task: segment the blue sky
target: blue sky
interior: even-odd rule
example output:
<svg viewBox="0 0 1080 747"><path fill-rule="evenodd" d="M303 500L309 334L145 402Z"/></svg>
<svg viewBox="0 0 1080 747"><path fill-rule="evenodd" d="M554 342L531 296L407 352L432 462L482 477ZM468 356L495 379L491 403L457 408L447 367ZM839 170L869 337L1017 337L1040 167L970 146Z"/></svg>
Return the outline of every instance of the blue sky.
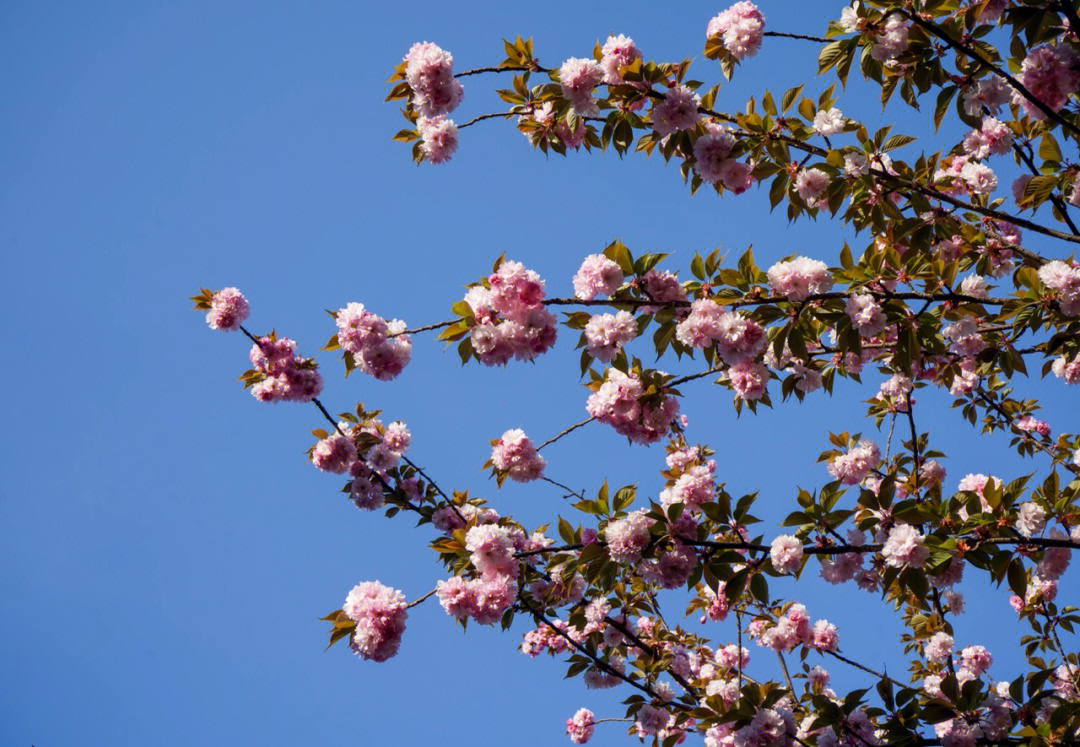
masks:
<svg viewBox="0 0 1080 747"><path fill-rule="evenodd" d="M318 414L308 406L258 404L238 386L248 347L240 337L210 332L186 299L201 287L239 286L252 302L254 330L278 329L313 354L333 331L324 310L353 301L415 325L437 321L501 251L542 273L552 293L567 295L580 259L619 237L635 251L669 251L669 269L686 268L693 250L754 248L762 264L796 251L831 261L847 231L827 220L788 225L757 189L737 198L695 197L661 160L584 154L545 158L508 124L492 121L464 131L456 159L442 167L412 166L407 147L389 140L402 121L395 105L384 104L385 78L414 41L429 39L454 52L458 70L501 61L501 36L532 35L543 64L586 54L610 32L627 33L654 59L697 58L696 77L719 81L719 68L701 56L705 24L724 4L658 16L656 4L504 3L374 4L370 3L7 3L0 11L0 240L9 289L0 327L9 346L2 442L4 493L0 511L0 743L18 745L326 743L342 739L401 744L563 744L562 721L584 704L601 716L621 715L616 694L588 692L550 659L529 660L514 650L524 627L507 636L476 628L462 635L433 601L412 611L400 655L382 665L357 660L341 647L324 654L324 615L360 580L378 579L416 598L441 578L422 529L355 510L337 494L338 485L303 460ZM414 339L414 362L395 383L341 376L340 362L324 354L325 402L336 412L360 401L410 425L415 458L447 488L468 489L528 523L548 522L561 505L557 491L541 484L497 490L481 469L490 439L515 426L542 440L585 414L572 337L565 333L556 349L535 363L496 370L461 365L430 336ZM796 483L810 488L828 479L816 459L828 431L873 429L860 415L880 376L866 384L737 420L727 391L701 382L686 388L691 438L715 446L721 477L734 495L762 489L760 516L773 520L789 511ZM605 479L656 493L663 456L594 425L546 451L551 478L592 491ZM811 580L800 595L812 613L839 623L842 648L855 658L902 672L895 617L874 597ZM1005 437L980 438L934 393L915 414L948 458L949 485L970 471L1014 476L1036 468L1009 453ZM812 79L816 49L805 42L766 39L766 48L722 88L717 107L735 110L752 93L806 81L814 95L829 83ZM957 621L958 642L988 645L1000 679L1018 674L1017 627L1002 592L968 586L969 613ZM762 0L770 29L818 33L840 9L790 0ZM928 115L881 107L855 84L840 104L846 113L926 138ZM1055 380L1023 384L1045 398L1054 430L1068 430L1077 399ZM468 79L459 121L497 107L491 77ZM600 726L595 744L621 743L620 725ZM693 373L702 362L666 363L673 373ZM840 686L866 682L830 665ZM710 630L724 644L735 634L726 623Z"/></svg>

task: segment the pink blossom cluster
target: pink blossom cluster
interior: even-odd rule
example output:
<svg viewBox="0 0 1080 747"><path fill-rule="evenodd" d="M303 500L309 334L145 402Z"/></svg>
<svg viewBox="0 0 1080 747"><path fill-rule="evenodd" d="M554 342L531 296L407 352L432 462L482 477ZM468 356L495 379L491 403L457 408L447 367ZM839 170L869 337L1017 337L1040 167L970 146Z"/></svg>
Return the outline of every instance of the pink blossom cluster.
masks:
<svg viewBox="0 0 1080 747"><path fill-rule="evenodd" d="M356 507L365 510L376 510L384 505L384 491L390 478L386 472L396 466L410 445L411 435L403 422L397 421L385 426L376 418L361 425L339 424L339 428L349 436L349 441L354 444L360 439L366 444L363 453L355 452L354 460L346 467L352 479L350 485L350 497ZM417 478L411 477L399 482L398 487L411 499L419 498ZM316 451L321 448L318 444L313 452L313 462Z"/></svg>
<svg viewBox="0 0 1080 747"><path fill-rule="evenodd" d="M913 525L898 523L890 530L882 550L882 554L886 564L896 568L922 568L929 556L929 551L924 542L925 538Z"/></svg>
<svg viewBox="0 0 1080 747"><path fill-rule="evenodd" d="M1053 46L1045 45L1030 51L1022 64L1018 79L1030 93L1052 111L1058 112L1065 106L1070 96L1080 89L1080 73L1076 69L1078 56L1065 46ZM1047 115L1018 91L1013 93L1013 101L1021 107L1028 116L1042 121Z"/></svg>
<svg viewBox="0 0 1080 747"><path fill-rule="evenodd" d="M614 314L606 313L591 316L584 329L586 344L586 351L594 358L605 363L611 363L622 348L636 337L638 332L638 324L631 313L621 310Z"/></svg>
<svg viewBox="0 0 1080 747"><path fill-rule="evenodd" d="M1075 316L1080 315L1080 264L1066 262L1059 260L1052 260L1042 265L1038 271L1039 278L1045 286L1059 295L1059 304L1062 314L1069 316Z"/></svg>
<svg viewBox="0 0 1080 747"><path fill-rule="evenodd" d="M809 169L800 169L794 180L794 187L800 198L811 208L817 207L822 203L821 199L829 185L829 177L827 173L819 169L811 168Z"/></svg>
<svg viewBox="0 0 1080 747"><path fill-rule="evenodd" d="M1016 428L1025 432L1033 432L1045 437L1049 437L1051 432L1049 424L1030 415L1025 415L1017 420L1015 424Z"/></svg>
<svg viewBox="0 0 1080 747"><path fill-rule="evenodd" d="M426 160L433 164L441 164L450 160L458 148L458 130L454 121L440 115L432 117L420 117L417 122L417 130L421 138L420 150Z"/></svg>
<svg viewBox="0 0 1080 747"><path fill-rule="evenodd" d="M761 46L764 29L764 18L755 4L745 0L736 3L710 20L706 33L707 39L720 38L725 48L735 59L740 61L756 54Z"/></svg>
<svg viewBox="0 0 1080 747"><path fill-rule="evenodd" d="M792 535L780 535L773 540L770 549L770 558L775 569L782 574L794 574L801 568L804 552L802 541Z"/></svg>
<svg viewBox="0 0 1080 747"><path fill-rule="evenodd" d="M743 360L729 368L727 372L728 380L738 397L746 401L755 401L760 399L765 395L770 375L769 370L764 364L750 360Z"/></svg>
<svg viewBox="0 0 1080 747"><path fill-rule="evenodd" d="M893 14L888 17L884 27L874 40L871 49L871 58L888 66L907 50L909 26L899 14Z"/></svg>
<svg viewBox="0 0 1080 747"><path fill-rule="evenodd" d="M763 328L753 320L734 312L725 312L722 306L709 299L700 299L693 302L690 313L676 328L676 338L686 346L700 349L715 344L724 362L732 366L744 361L753 360L761 355L767 343L767 337Z"/></svg>
<svg viewBox="0 0 1080 747"><path fill-rule="evenodd" d="M971 131L965 138L963 142L963 149L972 158L980 160L987 158L992 154L999 155L1008 153L1014 137L1011 129L1004 123L993 117L985 117L982 121L980 128Z"/></svg>
<svg viewBox="0 0 1080 747"><path fill-rule="evenodd" d="M960 288L961 293L977 298L986 298L991 287L985 277L977 274L973 274L966 277L961 281Z"/></svg>
<svg viewBox="0 0 1080 747"><path fill-rule="evenodd" d="M554 620L551 625L541 624L538 628L529 631L524 634L522 642L519 647L522 653L532 658L537 657L546 650L552 654L558 654L567 650L569 645L564 637L559 632L571 635L565 620Z"/></svg>
<svg viewBox="0 0 1080 747"><path fill-rule="evenodd" d="M467 522L475 519L476 524L487 524L496 522L500 515L492 508L482 508L470 503L452 507L448 505L442 506L434 511L432 515L432 522L436 529L445 533L449 534L458 529L464 529Z"/></svg>
<svg viewBox="0 0 1080 747"><path fill-rule="evenodd" d="M1054 360L1051 367L1055 376L1064 380L1066 384L1074 385L1080 382L1080 355L1070 361L1066 356L1062 355Z"/></svg>
<svg viewBox="0 0 1080 747"><path fill-rule="evenodd" d="M693 130L702 116L698 110L701 102L700 97L691 89L685 85L680 84L669 88L661 100L655 102L650 113L653 130L662 138L680 131Z"/></svg>
<svg viewBox="0 0 1080 747"><path fill-rule="evenodd" d="M319 441L313 449L311 455L311 460L314 465L321 470L337 474L345 473L357 457L357 449L352 439L344 435L334 434Z"/></svg>
<svg viewBox="0 0 1080 747"><path fill-rule="evenodd" d="M399 648L407 617L407 604L405 596L399 591L386 586L376 581L358 583L349 593L342 609L347 617L357 624L349 644L356 654L362 658L379 662L385 661L395 655Z"/></svg>
<svg viewBox="0 0 1080 747"><path fill-rule="evenodd" d="M667 712L662 708L649 704L643 704L637 714L635 725L637 734L641 739L650 736L656 736L668 725L669 716Z"/></svg>
<svg viewBox="0 0 1080 747"><path fill-rule="evenodd" d="M634 61L642 59L642 54L631 39L621 34L617 36L610 34L601 49L601 58L600 65L604 74L603 82L609 85L618 85L624 82L620 70L634 63Z"/></svg>
<svg viewBox="0 0 1080 747"><path fill-rule="evenodd" d="M881 332L888 322L880 305L874 297L867 293L857 293L847 297L845 305L845 310L854 328L864 337L871 337Z"/></svg>
<svg viewBox="0 0 1080 747"><path fill-rule="evenodd" d="M830 584L840 584L851 580L858 574L863 571L863 565L862 554L858 552L846 552L831 558L821 557L821 577ZM864 534L856 529L849 529L848 534L848 544L855 546L861 546L866 543Z"/></svg>
<svg viewBox="0 0 1080 747"><path fill-rule="evenodd" d="M591 59L583 58L569 58L561 65L558 75L563 97L571 101L574 111L581 116L594 116L599 113L599 107L593 95L594 89L604 81L605 72L601 65Z"/></svg>
<svg viewBox="0 0 1080 747"><path fill-rule="evenodd" d="M631 513L624 517L608 523L605 530L605 539L609 556L615 563L633 563L639 560L643 551L650 541L650 528L654 522L648 517L646 510L639 510Z"/></svg>
<svg viewBox="0 0 1080 747"><path fill-rule="evenodd" d="M827 466L829 473L844 485L856 485L866 479L881 463L881 456L879 447L873 442L865 439L860 441L846 453L833 458Z"/></svg>
<svg viewBox="0 0 1080 747"><path fill-rule="evenodd" d="M768 269L767 274L771 288L777 295L784 296L791 301L802 301L812 294L824 294L832 288L834 280L825 263L802 256L776 263Z"/></svg>
<svg viewBox="0 0 1080 747"><path fill-rule="evenodd" d="M658 303L668 303L686 301L686 292L676 275L668 271L659 270L654 268L646 273L643 277L645 293L649 299ZM661 307L645 306L640 308L643 313L653 313Z"/></svg>
<svg viewBox="0 0 1080 747"><path fill-rule="evenodd" d="M430 41L413 44L404 60L406 81L412 91L412 102L423 117L436 117L450 113L458 106L463 96L463 86L453 77L453 56Z"/></svg>
<svg viewBox="0 0 1080 747"><path fill-rule="evenodd" d="M557 336L556 319L543 305L546 285L536 272L526 269L520 262L504 261L488 279L487 286L475 285L470 288L464 300L472 310L477 323L471 330L471 344L481 362L486 365L503 365L511 359L530 360L550 349Z"/></svg>
<svg viewBox="0 0 1080 747"><path fill-rule="evenodd" d="M938 167L934 175L935 182L942 182L937 187L947 194L956 195L962 195L969 190L976 194L989 194L996 189L998 181L996 176L991 168L983 164L971 160L966 156L954 155L945 158Z"/></svg>
<svg viewBox="0 0 1080 747"><path fill-rule="evenodd" d="M207 314L207 321L210 328L223 331L236 331L250 314L250 307L248 302L241 292L235 287L227 287L212 294L210 302L211 307Z"/></svg>
<svg viewBox="0 0 1080 747"><path fill-rule="evenodd" d="M587 743L594 733L594 729L595 719L593 713L587 709L581 708L576 712L572 718L567 719L566 724L566 731L572 743L579 744L583 744Z"/></svg>
<svg viewBox="0 0 1080 747"><path fill-rule="evenodd" d="M527 482L541 478L547 462L538 453L532 442L521 429L513 429L505 432L493 445L491 460L496 469L504 473L513 480L520 482Z"/></svg>
<svg viewBox="0 0 1080 747"><path fill-rule="evenodd" d="M588 301L595 299L599 295L613 295L623 283L624 277L622 270L615 261L602 254L593 254L586 257L573 279L573 284L577 298Z"/></svg>
<svg viewBox="0 0 1080 747"><path fill-rule="evenodd" d="M318 396L324 384L313 360L297 357L295 342L288 338L273 339L269 337L262 337L251 349L249 359L257 371L265 377L251 388L252 395L262 402L277 402L281 401L308 402Z"/></svg>
<svg viewBox="0 0 1080 747"><path fill-rule="evenodd" d="M587 400L586 408L589 414L599 421L609 425L635 443L645 444L657 442L666 435L678 413L679 407L677 400L670 395L662 395L662 401L658 404L641 402L645 389L637 374L626 374L614 368L607 370L605 381Z"/></svg>
<svg viewBox="0 0 1080 747"><path fill-rule="evenodd" d="M1000 110L1010 99L1010 89L998 76L990 75L967 88L963 95L963 103L966 113L973 117L981 115L984 108L996 115Z"/></svg>
<svg viewBox="0 0 1080 747"><path fill-rule="evenodd" d="M1037 573L1040 578L1053 581L1057 581L1065 573L1070 563L1072 549L1065 547L1048 547L1044 551L1042 560L1036 566ZM1075 542L1080 540L1080 533L1075 526L1068 538L1060 529L1054 527L1048 534L1049 538L1059 540L1071 539Z"/></svg>
<svg viewBox="0 0 1080 747"><path fill-rule="evenodd" d="M336 313L335 319L338 330L338 343L341 348L352 355L357 368L381 381L391 380L401 373L410 360L412 347L409 335L404 334L405 323L400 320L387 321L368 310L361 303L350 303Z"/></svg>
<svg viewBox="0 0 1080 747"><path fill-rule="evenodd" d="M659 554L657 558L646 561L640 564L637 569L638 573L646 583L653 584L665 589L674 589L684 586L697 566L697 556L692 548L681 544Z"/></svg>
<svg viewBox="0 0 1080 747"><path fill-rule="evenodd" d="M770 625L765 619L760 618L753 620L748 629L749 635L757 640L758 645L780 652L790 651L801 645L819 651L836 651L838 644L837 628L826 620L818 620L812 626L804 604L792 603L774 624Z"/></svg>
<svg viewBox="0 0 1080 747"><path fill-rule="evenodd" d="M721 184L727 189L739 194L746 191L753 182L751 167L730 156L735 144L734 136L727 128L712 122L706 122L706 134L698 137L694 142L693 152L694 158L694 170L702 180L712 185Z"/></svg>
<svg viewBox="0 0 1080 747"><path fill-rule="evenodd" d="M513 578L504 575L493 574L474 579L466 579L460 576L452 576L448 580L436 582L436 593L441 605L448 614L458 619L470 618L479 624L488 625L496 623L515 600L516 588Z"/></svg>
<svg viewBox="0 0 1080 747"><path fill-rule="evenodd" d="M676 504L683 504L688 512L699 512L702 505L713 501L715 497L715 474L716 462L711 460L705 464L691 466L678 477L672 485L662 490L659 496L660 503L666 508Z"/></svg>
<svg viewBox="0 0 1080 747"><path fill-rule="evenodd" d="M964 358L970 358L976 356L989 346L981 336L979 330L978 320L970 317L966 317L953 324L947 325L942 331L942 336L949 341L949 351Z"/></svg>
<svg viewBox="0 0 1080 747"><path fill-rule="evenodd" d="M814 117L812 126L815 133L821 136L828 137L841 133L844 129L846 121L840 109L833 107L829 109L823 109L817 112Z"/></svg>

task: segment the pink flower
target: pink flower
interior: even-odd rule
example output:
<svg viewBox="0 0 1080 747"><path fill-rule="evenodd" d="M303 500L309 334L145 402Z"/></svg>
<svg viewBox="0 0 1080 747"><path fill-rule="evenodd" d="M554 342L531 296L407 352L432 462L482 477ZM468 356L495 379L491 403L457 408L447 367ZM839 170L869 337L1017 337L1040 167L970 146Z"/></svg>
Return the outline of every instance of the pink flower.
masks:
<svg viewBox="0 0 1080 747"><path fill-rule="evenodd" d="M909 524L898 524L890 531L882 550L882 554L887 565L897 568L922 568L929 556L929 551L924 544L924 536Z"/></svg>
<svg viewBox="0 0 1080 747"><path fill-rule="evenodd" d="M985 277L975 274L965 277L962 281L960 287L960 292L964 294L978 298L986 298L988 294L990 286Z"/></svg>
<svg viewBox="0 0 1080 747"><path fill-rule="evenodd" d="M982 674L988 670L992 663L992 655L982 646L968 646L961 651L961 667L970 672L976 677Z"/></svg>
<svg viewBox="0 0 1080 747"><path fill-rule="evenodd" d="M848 296L845 306L846 312L854 326L862 337L871 337L882 331L887 323L884 313L874 297L866 293L860 293Z"/></svg>
<svg viewBox="0 0 1080 747"><path fill-rule="evenodd" d="M963 102L966 113L970 116L977 116L981 114L984 107L995 115L1003 105L1009 101L1011 89L998 77L991 75L986 78L977 82L963 94Z"/></svg>
<svg viewBox="0 0 1080 747"><path fill-rule="evenodd" d="M979 129L971 131L965 138L963 144L964 151L973 158L981 160L992 154L1000 155L1008 152L1014 137L1011 129L1005 124L993 117L985 117Z"/></svg>
<svg viewBox="0 0 1080 747"><path fill-rule="evenodd" d="M1024 193L1033 176L1029 174L1022 174L1013 181L1011 187L1015 203L1019 206L1024 202Z"/></svg>
<svg viewBox="0 0 1080 747"><path fill-rule="evenodd" d="M587 709L583 708L577 711L574 716L566 721L566 731L571 741L576 744L585 744L592 736L594 732L594 725L595 721L593 713Z"/></svg>
<svg viewBox="0 0 1080 747"><path fill-rule="evenodd" d="M827 137L837 134L843 131L846 121L841 111L834 107L827 110L821 110L816 113L813 122L813 129L816 134Z"/></svg>
<svg viewBox="0 0 1080 747"><path fill-rule="evenodd" d="M944 632L937 632L929 640L924 649L924 655L930 661L940 663L947 661L951 655L953 650L954 640L952 636Z"/></svg>
<svg viewBox="0 0 1080 747"><path fill-rule="evenodd" d="M752 401L760 399L764 396L769 379L769 369L761 363L749 360L744 360L729 368L727 374L732 387L740 398L747 401Z"/></svg>
<svg viewBox="0 0 1080 747"><path fill-rule="evenodd" d="M497 470L503 472L514 481L525 482L539 479L542 475L547 462L537 452L531 440L519 429L507 430L493 446L491 460Z"/></svg>
<svg viewBox="0 0 1080 747"><path fill-rule="evenodd" d="M871 50L871 57L878 62L889 64L906 51L908 47L908 35L909 27L898 14L892 14L888 19L883 30L874 40Z"/></svg>
<svg viewBox="0 0 1080 747"><path fill-rule="evenodd" d="M833 285L833 278L826 265L822 262L799 256L794 259L775 263L767 272L770 285L776 294L787 297L791 301L802 301L812 294L826 293Z"/></svg>
<svg viewBox="0 0 1080 747"><path fill-rule="evenodd" d="M987 344L980 335L977 319L968 317L945 327L942 331L943 337L950 341L949 350L962 357L967 358L976 356L986 348Z"/></svg>
<svg viewBox="0 0 1080 747"><path fill-rule="evenodd" d="M470 560L474 567L482 574L489 577L495 576L516 577L518 570L518 562L513 554L515 549L512 535L508 529L494 524L485 524L471 527L466 535L466 549L471 553Z"/></svg>
<svg viewBox="0 0 1080 747"><path fill-rule="evenodd" d="M1073 385L1080 383L1080 356L1070 362L1064 355L1055 359L1052 365L1052 370L1055 376L1064 380L1066 384Z"/></svg>
<svg viewBox="0 0 1080 747"><path fill-rule="evenodd" d="M700 97L686 86L681 84L670 88L661 100L653 104L651 111L651 118L653 130L661 137L665 137L674 133L694 129L701 116L698 110L700 103Z"/></svg>
<svg viewBox="0 0 1080 747"><path fill-rule="evenodd" d="M798 571L801 566L803 555L803 545L797 538L791 535L780 535L773 540L770 550L770 558L777 572L783 574L792 574Z"/></svg>
<svg viewBox="0 0 1080 747"><path fill-rule="evenodd" d="M794 184L795 190L807 205L812 208L819 204L819 198L823 195L829 184L829 175L818 169L801 169L796 177Z"/></svg>
<svg viewBox="0 0 1080 747"><path fill-rule="evenodd" d="M422 139L420 150L426 160L434 164L439 164L449 161L456 151L458 144L458 132L456 124L444 116L440 115L435 117L420 117L417 122L418 131Z"/></svg>
<svg viewBox="0 0 1080 747"><path fill-rule="evenodd" d="M385 339L387 332L386 321L377 315L366 310L363 304L357 303L349 303L346 307L339 310L335 316L335 321L338 328L338 342L342 349L355 354L362 353L366 347L380 343Z"/></svg>
<svg viewBox="0 0 1080 747"><path fill-rule="evenodd" d="M463 87L453 76L453 59L451 54L429 42L415 43L405 57L406 67L405 71L406 81L413 93L413 103L424 117L432 117L447 114L455 109L463 97Z"/></svg>
<svg viewBox="0 0 1080 747"><path fill-rule="evenodd" d="M756 54L761 45L764 31L764 18L755 4L746 0L736 3L709 21L706 35L708 39L720 37L726 50L736 59L740 61Z"/></svg>
<svg viewBox="0 0 1080 747"><path fill-rule="evenodd" d="M812 640L810 646L818 651L835 651L838 646L838 634L836 626L830 623L826 620L819 620L814 623L812 634Z"/></svg>
<svg viewBox="0 0 1080 747"><path fill-rule="evenodd" d="M248 318L250 311L249 303L240 291L234 287L227 287L216 292L212 295L210 303L211 307L207 314L207 321L210 328L223 331L234 331L240 328L241 324Z"/></svg>
<svg viewBox="0 0 1080 747"><path fill-rule="evenodd" d="M1044 45L1029 52L1022 65L1019 80L1032 95L1052 111L1057 112L1064 107L1070 95L1080 88L1080 74L1073 69L1077 62L1076 55L1065 46L1056 47ZM1021 107L1027 115L1037 120L1045 119L1045 114L1036 106L1019 92L1014 92L1013 101Z"/></svg>
<svg viewBox="0 0 1080 747"><path fill-rule="evenodd" d="M638 574L648 583L654 584L666 589L674 589L684 586L697 565L697 556L691 548L686 546L680 546L662 553L658 559L645 562L638 567Z"/></svg>
<svg viewBox="0 0 1080 747"><path fill-rule="evenodd" d="M611 426L619 433L628 437L632 442L645 444L657 442L666 435L678 413L678 403L672 396L664 396L659 404L639 402L644 393L644 387L636 374L628 375L613 368L607 370L605 382L588 398L586 409L592 417Z"/></svg>
<svg viewBox="0 0 1080 747"><path fill-rule="evenodd" d="M599 113L599 109L592 94L593 90L604 80L605 74L603 68L592 59L578 58L569 58L560 66L558 79L562 89L563 97L570 100L576 113L582 116L593 116Z"/></svg>
<svg viewBox="0 0 1080 747"><path fill-rule="evenodd" d="M713 185L722 180L723 176L723 168L735 144L734 136L726 129L718 129L697 138L694 143L694 168L697 174L705 181Z"/></svg>
<svg viewBox="0 0 1080 747"><path fill-rule="evenodd" d="M637 336L638 326L632 314L622 310L613 315L609 313L591 316L585 327L586 349L589 355L604 363L610 363L622 348Z"/></svg>
<svg viewBox="0 0 1080 747"><path fill-rule="evenodd" d="M592 300L599 295L612 295L622 285L624 278L622 271L617 263L603 254L593 254L587 256L573 279L573 283L576 297L583 300Z"/></svg>
<svg viewBox="0 0 1080 747"><path fill-rule="evenodd" d="M644 510L629 513L626 517L609 522L605 530L605 537L609 554L612 560L617 563L633 563L640 559L642 551L648 545L650 534L649 529L654 520L648 518Z"/></svg>
<svg viewBox="0 0 1080 747"><path fill-rule="evenodd" d="M642 58L642 53L634 44L632 39L620 34L619 36L610 35L601 49L602 58L599 64L604 72L604 83L611 85L617 85L623 83L623 79L619 69L631 65L634 61Z"/></svg>
<svg viewBox="0 0 1080 747"><path fill-rule="evenodd" d="M835 457L827 466L829 473L844 485L855 485L866 479L870 474L881 462L880 450L875 443L864 439L846 453Z"/></svg>
<svg viewBox="0 0 1080 747"><path fill-rule="evenodd" d="M715 462L710 465L698 465L690 467L687 471L680 475L673 485L664 489L660 494L660 503L666 508L676 504L683 504L689 512L698 512L701 506L715 499Z"/></svg>
<svg viewBox="0 0 1080 747"><path fill-rule="evenodd" d="M407 616L407 603L403 593L375 581L358 584L350 591L343 607L344 614L357 623L350 644L355 653L362 658L379 662L385 661L395 655L399 648Z"/></svg>
<svg viewBox="0 0 1080 747"><path fill-rule="evenodd" d="M679 282L677 276L670 272L658 270L654 268L645 274L642 278L645 285L645 290L649 299L659 303L668 303L686 300L686 291ZM643 313L652 313L653 307L642 307Z"/></svg>
<svg viewBox="0 0 1080 747"><path fill-rule="evenodd" d="M1080 314L1080 266L1058 260L1054 260L1044 264L1038 271L1039 278L1046 287L1060 294L1059 304L1062 313L1067 316L1074 316Z"/></svg>
<svg viewBox="0 0 1080 747"><path fill-rule="evenodd" d="M749 189L754 181L752 169L748 164L732 159L727 159L720 166L720 178L724 188L729 190L736 194L741 194Z"/></svg>
<svg viewBox="0 0 1080 747"><path fill-rule="evenodd" d="M438 581L436 587L436 595L443 609L450 615L460 620L472 616L475 605L475 591L469 584L467 580L459 576L453 576L445 581Z"/></svg>
<svg viewBox="0 0 1080 747"><path fill-rule="evenodd" d="M1019 430L1027 432L1035 432L1043 436L1049 436L1051 431L1049 425L1044 421L1039 420L1030 415L1027 415L1020 418L1016 421L1016 426Z"/></svg>
<svg viewBox="0 0 1080 747"><path fill-rule="evenodd" d="M987 195L993 192L997 185L998 181L992 169L983 164L968 161L960 168L960 176L976 194Z"/></svg>
<svg viewBox="0 0 1080 747"><path fill-rule="evenodd" d="M636 725L637 732L639 737L654 736L658 734L668 723L668 713L661 708L646 704L640 708L637 714Z"/></svg>
<svg viewBox="0 0 1080 747"><path fill-rule="evenodd" d="M314 465L321 470L337 474L345 473L357 458L357 451L352 439L342 435L336 434L319 441L313 449L311 455L311 460Z"/></svg>
<svg viewBox="0 0 1080 747"><path fill-rule="evenodd" d="M1071 549L1066 547L1050 547L1045 549L1042 560L1037 564L1037 573L1043 579L1054 581L1058 580L1065 572L1070 564L1071 556ZM1066 535L1060 529L1054 528L1049 533L1050 539L1062 540L1066 539Z"/></svg>

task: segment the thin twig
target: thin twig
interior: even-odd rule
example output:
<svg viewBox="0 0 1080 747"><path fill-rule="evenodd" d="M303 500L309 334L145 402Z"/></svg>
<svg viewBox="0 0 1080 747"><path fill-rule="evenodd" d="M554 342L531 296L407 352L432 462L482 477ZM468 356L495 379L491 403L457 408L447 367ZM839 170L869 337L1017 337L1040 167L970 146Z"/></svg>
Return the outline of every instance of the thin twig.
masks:
<svg viewBox="0 0 1080 747"><path fill-rule="evenodd" d="M537 452L549 445L559 440L571 432L592 422L595 418L590 416L589 418L569 426L537 447Z"/></svg>

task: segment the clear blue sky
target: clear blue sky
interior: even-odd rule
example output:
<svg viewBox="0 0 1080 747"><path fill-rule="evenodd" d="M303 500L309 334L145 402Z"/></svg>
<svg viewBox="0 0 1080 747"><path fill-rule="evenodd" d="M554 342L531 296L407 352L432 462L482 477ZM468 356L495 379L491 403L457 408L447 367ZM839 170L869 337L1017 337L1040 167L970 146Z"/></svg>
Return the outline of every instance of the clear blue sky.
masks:
<svg viewBox="0 0 1080 747"><path fill-rule="evenodd" d="M413 610L399 657L381 665L357 660L341 647L324 654L324 615L360 580L378 579L415 597L431 589L441 572L425 545L430 531L355 510L336 493L340 484L304 462L317 415L310 406L258 404L236 382L249 348L240 337L210 332L186 299L200 287L239 286L253 303L252 328L281 330L313 354L333 330L324 310L355 301L414 325L445 319L450 305L502 250L541 272L554 293L566 294L580 260L618 235L634 250L669 250L684 268L693 249L754 247L763 263L795 251L832 261L844 231L828 220L787 225L758 190L738 198L690 197L675 169L636 157L540 155L509 125L493 121L464 131L458 156L445 167L413 167L406 147L388 140L402 124L396 106L383 103L385 78L414 41L429 39L454 52L458 69L499 62L502 36L532 35L544 64L586 54L610 32L628 34L655 59L698 58L696 76L718 81L719 68L701 57L705 24L726 2L658 17L655 3L430 3L192 3L5 3L0 14L0 240L8 291L0 328L7 343L0 516L0 738L4 745L437 743L450 745L563 744L562 721L584 704L600 715L621 715L615 694L589 692L550 659L529 660L514 650L524 627L507 636L475 628L463 636L434 602ZM565 333L554 353L504 370L465 367L431 338L415 339L413 364L391 385L356 376L344 381L334 356L323 356L327 405L338 411L360 400L411 426L415 458L447 488L469 489L530 524L551 519L561 500L550 486L496 488L481 470L491 438L514 426L542 439L582 417L586 392L577 385L574 340ZM687 389L690 437L716 446L720 473L734 494L762 489L761 514L772 520L790 510L795 484L812 487L828 479L817 459L828 431L868 429L860 404L881 378L871 373L867 385L736 420L728 391L701 382ZM655 495L663 451L638 447L595 425L549 450L549 476L579 488L636 482ZM849 655L902 672L894 616L872 596L811 581L802 597L813 615L833 618ZM1000 436L978 440L940 396L928 393L916 416L946 452L950 486L969 471L1014 476L1026 469ZM826 84L812 78L816 48L804 42L770 40L721 92L718 107L733 109L766 84L776 92L804 79L815 94ZM958 621L958 641L991 647L998 678L1016 676L1018 631L1003 594L966 586L970 612ZM843 4L762 0L772 29L818 33ZM841 107L925 137L927 115L881 109L856 85ZM1075 428L1076 394L1049 379L1027 389L1045 393L1055 431ZM458 120L495 108L494 80L471 78ZM621 743L620 725L601 726L595 744ZM676 374L699 370L700 361L666 364ZM865 682L830 665L841 686ZM726 644L734 628L718 624L711 631Z"/></svg>

